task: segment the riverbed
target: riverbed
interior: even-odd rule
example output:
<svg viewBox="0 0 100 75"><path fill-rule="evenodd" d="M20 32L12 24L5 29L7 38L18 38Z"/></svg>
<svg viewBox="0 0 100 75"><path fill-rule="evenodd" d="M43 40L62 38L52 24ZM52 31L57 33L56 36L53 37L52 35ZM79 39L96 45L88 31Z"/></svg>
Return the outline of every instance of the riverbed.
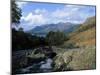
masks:
<svg viewBox="0 0 100 75"><path fill-rule="evenodd" d="M51 72L53 70L52 63L53 65L53 60L50 58L48 58L38 63L34 63L30 66L20 69L19 72L23 74L26 73L39 73L42 72L40 73L47 72Z"/></svg>

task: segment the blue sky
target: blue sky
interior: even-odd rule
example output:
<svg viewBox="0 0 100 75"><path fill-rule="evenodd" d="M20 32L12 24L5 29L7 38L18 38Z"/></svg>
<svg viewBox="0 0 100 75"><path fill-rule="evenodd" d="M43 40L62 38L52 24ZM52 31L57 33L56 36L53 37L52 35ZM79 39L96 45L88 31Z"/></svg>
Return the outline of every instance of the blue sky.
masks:
<svg viewBox="0 0 100 75"><path fill-rule="evenodd" d="M91 17L96 15L95 12L95 6L86 6L78 5L62 4L58 4L48 3L44 3L28 2L16 2L19 8L20 7L22 10L22 16L20 22L21 22L19 26L20 27L22 27L25 31L28 30L29 30L37 26L41 26L41 25L54 23L55 24L61 22L67 23L66 22L76 23L80 24L78 23L82 23L89 17Z"/></svg>

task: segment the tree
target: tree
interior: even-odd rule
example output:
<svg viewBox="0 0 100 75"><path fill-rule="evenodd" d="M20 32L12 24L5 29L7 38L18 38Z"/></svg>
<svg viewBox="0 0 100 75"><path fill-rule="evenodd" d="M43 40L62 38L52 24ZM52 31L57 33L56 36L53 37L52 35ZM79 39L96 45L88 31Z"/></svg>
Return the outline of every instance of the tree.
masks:
<svg viewBox="0 0 100 75"><path fill-rule="evenodd" d="M23 28L20 27L18 31L22 31L23 33Z"/></svg>
<svg viewBox="0 0 100 75"><path fill-rule="evenodd" d="M22 15L21 14L21 9L19 8L18 7L15 1L16 0L11 0L11 18L12 18L11 22L15 24L13 25L16 25L20 23L20 19Z"/></svg>
<svg viewBox="0 0 100 75"><path fill-rule="evenodd" d="M58 45L63 44L66 39L66 37L64 33L59 31L55 32L51 31L47 34L46 39L49 45Z"/></svg>

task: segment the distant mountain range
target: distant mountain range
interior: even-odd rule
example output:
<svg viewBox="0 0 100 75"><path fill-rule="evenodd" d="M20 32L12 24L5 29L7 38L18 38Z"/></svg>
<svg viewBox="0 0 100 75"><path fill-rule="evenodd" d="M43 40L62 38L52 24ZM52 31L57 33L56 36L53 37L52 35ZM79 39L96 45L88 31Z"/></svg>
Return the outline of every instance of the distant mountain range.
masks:
<svg viewBox="0 0 100 75"><path fill-rule="evenodd" d="M75 30L75 29L80 25L71 23L67 22L69 23L63 23L51 24L47 24L39 26L37 26L34 28L28 31L28 33L40 35L46 35L48 32L53 31L61 31L67 33L69 33Z"/></svg>

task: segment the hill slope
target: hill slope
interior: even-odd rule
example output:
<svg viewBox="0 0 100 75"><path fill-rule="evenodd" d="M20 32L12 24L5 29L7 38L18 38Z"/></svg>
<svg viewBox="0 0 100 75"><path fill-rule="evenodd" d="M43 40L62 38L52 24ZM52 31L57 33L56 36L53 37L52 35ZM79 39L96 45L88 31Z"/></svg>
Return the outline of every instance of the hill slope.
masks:
<svg viewBox="0 0 100 75"><path fill-rule="evenodd" d="M73 43L78 46L82 47L95 45L95 39L96 33L95 35L96 31L96 22L95 24L96 20L95 22L95 17L90 17L92 18L88 18L85 23L82 24L76 31L71 33L69 36L71 38L64 44Z"/></svg>
<svg viewBox="0 0 100 75"><path fill-rule="evenodd" d="M96 36L95 38L96 32L96 28L95 30L96 26L95 17L90 17L92 18L88 18L85 23L80 26L76 31L71 33L69 36L70 37L69 40L65 42L63 46L57 50L56 49L57 55L54 60L55 60L56 66L55 65L55 70L59 71L60 70L64 70L62 71L69 70L67 71L72 70L80 70L95 69L96 67L96 46L95 48L96 40Z"/></svg>

